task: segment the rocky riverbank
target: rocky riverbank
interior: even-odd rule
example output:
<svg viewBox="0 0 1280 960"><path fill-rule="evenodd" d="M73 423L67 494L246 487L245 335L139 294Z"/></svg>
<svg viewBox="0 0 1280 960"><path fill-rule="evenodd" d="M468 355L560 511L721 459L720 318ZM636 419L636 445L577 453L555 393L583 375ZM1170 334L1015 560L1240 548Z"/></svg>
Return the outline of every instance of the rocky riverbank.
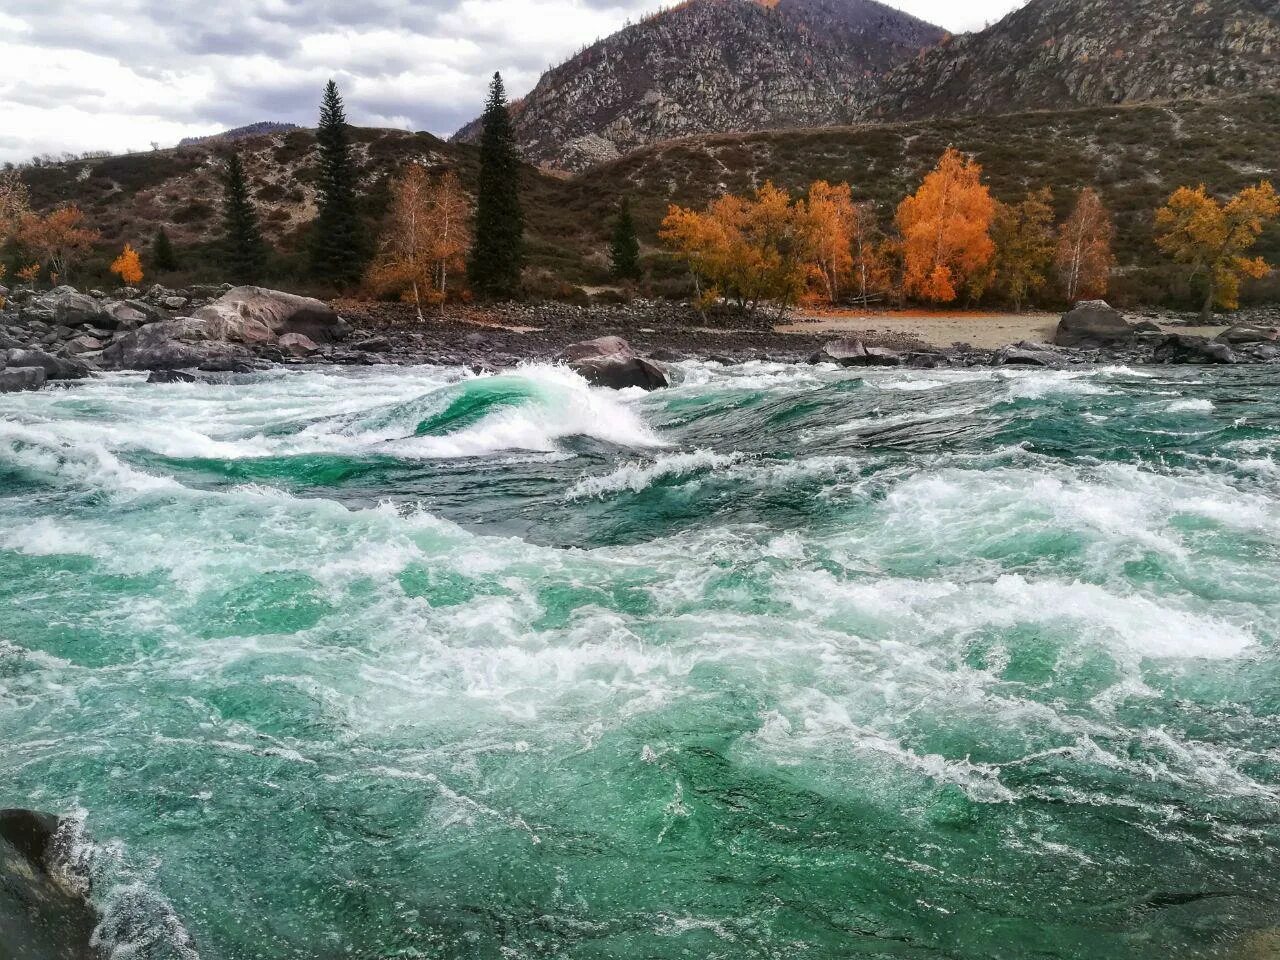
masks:
<svg viewBox="0 0 1280 960"><path fill-rule="evenodd" d="M848 331L841 336L742 325L734 318L710 321L686 304L648 301L586 306L552 303L470 307L420 319L404 305L343 301L332 304L279 291L225 285L173 290L160 287L81 292L65 285L43 293L27 290L9 294L0 313L0 392L34 389L114 370L148 370L156 380L185 380L208 374L245 372L278 364L322 363L348 365L437 363L492 371L529 361L565 361L592 371L597 382L657 386L660 372L653 364L696 358L732 363L759 360L786 362L830 362L848 366L966 367L996 365L1066 366L1093 363L1280 363L1280 310L1261 311L1212 338L1176 332L1180 317L1127 316L1100 302L1082 304L1062 319L1047 342L1023 341L994 349L958 344L942 348L880 322L880 330ZM603 338L625 338L582 351L572 345Z"/></svg>

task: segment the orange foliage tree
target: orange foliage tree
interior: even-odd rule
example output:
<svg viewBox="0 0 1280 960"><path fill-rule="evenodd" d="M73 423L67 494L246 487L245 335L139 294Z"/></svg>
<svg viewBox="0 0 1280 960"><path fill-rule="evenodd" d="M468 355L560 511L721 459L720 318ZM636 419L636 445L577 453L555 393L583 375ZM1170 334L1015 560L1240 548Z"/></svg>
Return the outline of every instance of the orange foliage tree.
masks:
<svg viewBox="0 0 1280 960"><path fill-rule="evenodd" d="M981 181L981 166L950 147L915 194L903 200L898 209L896 221L901 236L904 265L903 285L906 295L936 303L952 303L966 290L972 295L980 295L995 248L989 232L996 207L987 187Z"/></svg>
<svg viewBox="0 0 1280 960"><path fill-rule="evenodd" d="M31 212L23 217L18 233L18 244L29 252L43 268L48 270L52 281L67 281L75 263L93 247L100 235L96 230L86 227L84 214L73 204L55 210L43 218Z"/></svg>
<svg viewBox="0 0 1280 960"><path fill-rule="evenodd" d="M812 232L811 245L813 274L820 284L823 297L829 302L837 302L853 271L853 239L857 226L857 212L849 185L845 182L834 186L826 181L819 180L811 184L803 209L808 219L807 227Z"/></svg>
<svg viewBox="0 0 1280 960"><path fill-rule="evenodd" d="M1208 321L1216 305L1226 310L1238 307L1240 284L1245 277L1260 278L1269 274L1270 267L1261 257L1251 258L1244 256L1254 245L1268 223L1280 216L1280 198L1270 182L1263 181L1242 191L1224 204L1208 195L1204 186L1179 188L1156 214L1157 245L1166 253L1189 266L1193 277L1204 277L1207 289L1201 316Z"/></svg>
<svg viewBox="0 0 1280 960"><path fill-rule="evenodd" d="M992 264L991 281L995 289L1012 304L1016 312L1020 312L1028 297L1047 284L1047 271L1054 255L1054 214L1051 189L1044 188L1030 193L1016 205L997 202L990 233L996 249Z"/></svg>
<svg viewBox="0 0 1280 960"><path fill-rule="evenodd" d="M1107 292L1114 261L1112 250L1114 228L1111 216L1098 193L1093 188L1086 188L1080 193L1069 219L1059 228L1054 263L1067 300L1072 305L1081 300L1102 298Z"/></svg>
<svg viewBox="0 0 1280 960"><path fill-rule="evenodd" d="M392 184L392 203L380 240L378 253L366 274L366 282L380 293L397 292L406 300L411 298L421 320L423 299L443 304L448 294L448 277L454 272L463 268L465 254L470 245L470 204L455 175L449 172L434 180L420 164L411 164Z"/></svg>
<svg viewBox="0 0 1280 960"><path fill-rule="evenodd" d="M118 276L125 285L133 286L141 282L143 278L143 273L140 256L130 244L126 243L121 253L110 265L110 271Z"/></svg>
<svg viewBox="0 0 1280 960"><path fill-rule="evenodd" d="M780 316L803 294L813 263L813 233L803 204L793 204L788 193L767 182L750 199L728 194L713 201L701 212L672 205L662 225L659 236L673 251L676 257L685 263L694 278L700 301L705 305L722 296L736 304L741 311L750 315L765 301L776 302Z"/></svg>

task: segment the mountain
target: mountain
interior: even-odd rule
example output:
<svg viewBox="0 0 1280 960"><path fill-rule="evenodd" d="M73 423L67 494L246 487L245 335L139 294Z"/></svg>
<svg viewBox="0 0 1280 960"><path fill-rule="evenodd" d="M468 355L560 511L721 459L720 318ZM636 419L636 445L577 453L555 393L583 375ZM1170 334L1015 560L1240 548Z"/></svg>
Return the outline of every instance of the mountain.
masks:
<svg viewBox="0 0 1280 960"><path fill-rule="evenodd" d="M188 137L179 141L178 146L182 147L203 144L236 142L268 134L285 132L300 129L297 125L291 123L268 121L262 121L227 130L220 133L198 137Z"/></svg>
<svg viewBox="0 0 1280 960"><path fill-rule="evenodd" d="M656 141L699 133L821 126L847 122L867 108L884 73L938 42L945 34L938 28L872 0L687 0L594 44L545 74L527 96L512 106L516 129L526 160L569 170L580 170ZM455 134L456 141L473 142L479 133L475 122Z"/></svg>
<svg viewBox="0 0 1280 960"><path fill-rule="evenodd" d="M988 114L1031 109L1059 109L1192 97L1216 97L1280 87L1280 4L1275 0L1033 0L982 32L949 38L920 58L899 65L883 81L878 95L860 118L894 120L967 113Z"/></svg>

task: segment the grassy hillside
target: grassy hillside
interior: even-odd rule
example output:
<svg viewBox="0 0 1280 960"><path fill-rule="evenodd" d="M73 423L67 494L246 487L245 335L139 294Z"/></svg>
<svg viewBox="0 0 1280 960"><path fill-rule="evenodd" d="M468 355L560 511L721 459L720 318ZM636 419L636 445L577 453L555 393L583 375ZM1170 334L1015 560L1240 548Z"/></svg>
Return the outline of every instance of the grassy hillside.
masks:
<svg viewBox="0 0 1280 960"><path fill-rule="evenodd" d="M1178 287L1177 274L1159 256L1152 242L1151 214L1177 185L1203 183L1224 193L1264 178L1280 179L1280 95L1271 93L1213 103L1192 102L924 121L914 123L708 136L658 144L572 178L527 169L524 178L531 280L537 293L552 293L566 284L598 284L608 282L607 246L612 214L621 195L630 194L655 287L676 293L680 276L656 248L657 227L669 203L699 206L722 191L746 191L768 179L797 192L816 178L851 182L858 197L876 201L887 224L898 201L915 187L948 144L977 155L996 194L1006 201L1043 184L1053 188L1063 216L1080 186L1098 186L1116 216L1121 274L1116 293L1121 300L1154 302ZM195 276L217 277L209 247L218 227L217 157L212 148L197 146L27 170L34 201L43 208L70 200L80 204L103 233L104 253L126 241L146 243L159 225L167 227ZM297 281L314 204L315 144L311 131L294 131L250 140L240 145L268 236L279 250L279 279ZM477 148L398 130L354 130L365 190L365 211L372 223L385 205L387 177L409 160L456 170L468 188L475 182ZM1280 229L1265 235L1261 252L1280 262ZM1251 294L1278 295L1275 279Z"/></svg>

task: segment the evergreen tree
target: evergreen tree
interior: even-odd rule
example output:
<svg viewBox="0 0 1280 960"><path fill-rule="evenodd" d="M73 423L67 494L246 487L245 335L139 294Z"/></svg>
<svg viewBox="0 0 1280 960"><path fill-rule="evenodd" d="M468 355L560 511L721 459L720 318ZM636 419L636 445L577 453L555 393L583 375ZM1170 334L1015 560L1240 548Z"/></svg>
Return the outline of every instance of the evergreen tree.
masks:
<svg viewBox="0 0 1280 960"><path fill-rule="evenodd" d="M232 280L238 283L252 283L260 280L266 264L266 249L259 226L256 210L250 198L242 164L238 154L233 152L228 157L224 171L224 253L225 265Z"/></svg>
<svg viewBox="0 0 1280 960"><path fill-rule="evenodd" d="M312 268L315 275L341 284L352 283L360 277L366 257L365 240L356 209L356 171L350 148L344 105L335 82L330 80L325 88L317 134L320 166L318 208L311 253Z"/></svg>
<svg viewBox="0 0 1280 960"><path fill-rule="evenodd" d="M170 272L180 269L176 254L171 241L164 228L160 228L153 239L151 254L152 264L157 271Z"/></svg>
<svg viewBox="0 0 1280 960"><path fill-rule="evenodd" d="M611 244L611 263L614 277L620 280L638 280L641 275L639 258L640 250L628 197L623 196L615 223Z"/></svg>
<svg viewBox="0 0 1280 960"><path fill-rule="evenodd" d="M510 298L518 295L523 261L523 217L519 195L520 160L501 75L495 72L483 116L480 155L480 166L474 237L468 267L468 276L472 289L479 295L494 299Z"/></svg>

